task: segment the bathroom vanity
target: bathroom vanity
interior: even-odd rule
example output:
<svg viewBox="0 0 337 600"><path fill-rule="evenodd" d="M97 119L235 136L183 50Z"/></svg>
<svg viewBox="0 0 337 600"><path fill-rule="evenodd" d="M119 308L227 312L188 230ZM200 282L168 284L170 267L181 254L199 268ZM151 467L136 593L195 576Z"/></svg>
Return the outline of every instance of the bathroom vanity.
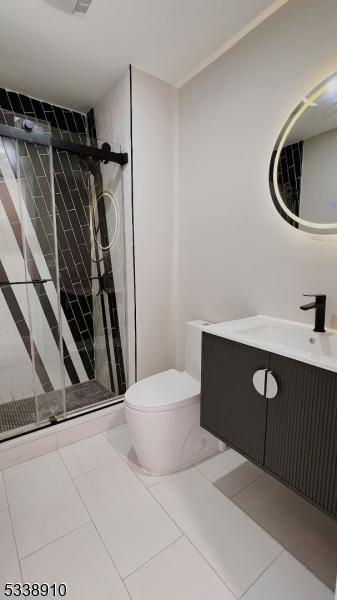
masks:
<svg viewBox="0 0 337 600"><path fill-rule="evenodd" d="M210 326L203 332L202 355L201 422L204 428L306 498L337 519L337 332L328 329L325 333L314 333L309 325L260 316Z"/></svg>

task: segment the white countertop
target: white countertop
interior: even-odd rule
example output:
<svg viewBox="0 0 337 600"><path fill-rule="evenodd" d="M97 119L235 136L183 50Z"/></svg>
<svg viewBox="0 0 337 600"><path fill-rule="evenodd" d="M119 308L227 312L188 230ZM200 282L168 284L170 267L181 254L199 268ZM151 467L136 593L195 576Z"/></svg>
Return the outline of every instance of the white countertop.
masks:
<svg viewBox="0 0 337 600"><path fill-rule="evenodd" d="M280 355L335 372L337 372L337 330L327 329L325 333L317 333L313 331L313 325L264 316L256 314L256 316L204 326L203 331Z"/></svg>

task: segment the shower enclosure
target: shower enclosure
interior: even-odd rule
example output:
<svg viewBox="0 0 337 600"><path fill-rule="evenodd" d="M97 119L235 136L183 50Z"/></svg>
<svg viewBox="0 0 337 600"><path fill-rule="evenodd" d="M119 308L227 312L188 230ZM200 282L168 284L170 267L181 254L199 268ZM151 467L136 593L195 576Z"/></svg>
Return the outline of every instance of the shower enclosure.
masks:
<svg viewBox="0 0 337 600"><path fill-rule="evenodd" d="M103 148L109 153L109 147L99 140L51 127L46 121L29 120L24 116L0 109L0 226L0 440L64 419L70 415L118 400L125 390L127 381L126 289L122 166L116 162L102 161L92 149ZM113 146L111 151L127 160L119 147Z"/></svg>

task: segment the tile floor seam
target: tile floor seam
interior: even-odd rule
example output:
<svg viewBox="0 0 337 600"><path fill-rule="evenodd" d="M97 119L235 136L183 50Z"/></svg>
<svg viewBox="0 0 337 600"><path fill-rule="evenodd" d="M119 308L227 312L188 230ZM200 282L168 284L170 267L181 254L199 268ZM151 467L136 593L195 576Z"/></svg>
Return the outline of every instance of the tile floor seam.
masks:
<svg viewBox="0 0 337 600"><path fill-rule="evenodd" d="M138 479L148 490L162 483L163 479L161 479L158 481L150 485L150 484L146 485L146 484L137 470L133 469L131 465L129 460L120 450L116 450L116 451L119 455L119 459L120 457L126 465L130 468L132 472ZM160 475L152 475L151 473L147 473L144 469L144 472L140 466L141 465L137 465L139 468L143 473L143 475L156 477L164 478L171 475L174 475L178 472L174 471L172 472L165 475L166 474ZM193 467L188 467L184 470L189 469L196 468L192 466Z"/></svg>
<svg viewBox="0 0 337 600"><path fill-rule="evenodd" d="M185 537L187 539L185 535L186 534L181 534L178 538L169 543L166 547L157 552L157 553L147 560L146 561L123 578L123 581L125 581L139 571L144 568L153 560L159 556L179 541Z"/></svg>
<svg viewBox="0 0 337 600"><path fill-rule="evenodd" d="M276 535L272 536L268 531L263 528L258 521L241 507L234 502L233 502L238 508L256 524L261 528L273 539L280 545L282 546L285 551L286 551L305 568L317 579L323 584L330 589L326 582L319 578L317 574L308 566L301 561L298 557L294 555L292 551L284 541L280 541ZM251 486L247 486L246 489ZM252 483L254 483L258 480L254 480L256 481ZM337 586L336 589L337 591ZM334 591L336 590L331 590Z"/></svg>
<svg viewBox="0 0 337 600"><path fill-rule="evenodd" d="M275 542L285 550L285 546L277 539L276 539L267 531L250 515L242 508L233 501L234 496L230 498L225 494L218 488L202 473L198 471L204 478L209 483L223 496L245 515L253 522L258 526L260 530L264 532L267 536ZM256 480L245 487L245 489L249 488L254 483L261 477L264 475L262 473Z"/></svg>
<svg viewBox="0 0 337 600"><path fill-rule="evenodd" d="M73 482L76 478L77 479L83 475L85 475L101 467L105 466L110 463L119 458L121 457L117 456L116 456L110 459L105 462L98 465L89 469L88 471L84 471L84 472L78 475L74 476L72 476L68 468L67 467L65 462L60 452L61 449L62 451L62 447L56 450L57 451L62 461L66 467L69 474ZM74 442L74 444L78 443L79 442ZM66 447L68 447L73 444L71 444ZM96 436L91 436L94 437Z"/></svg>
<svg viewBox="0 0 337 600"><path fill-rule="evenodd" d="M193 467L206 481L214 487L214 482L213 482L207 477L205 473L204 474L201 470L200 471L196 465L195 467ZM227 474L223 476L225 477ZM230 473L229 471L228 475Z"/></svg>
<svg viewBox="0 0 337 600"><path fill-rule="evenodd" d="M65 463L60 453L59 453L57 449L56 452L58 455L61 461L64 466L68 476L69 477L72 484L76 491L76 493L87 514L88 514L89 520L93 520L92 519L90 512L89 512L87 507L83 500L75 483L74 480L71 476L66 464Z"/></svg>
<svg viewBox="0 0 337 600"><path fill-rule="evenodd" d="M90 516L91 520L96 532L104 547L111 562L115 569L117 574L121 581L130 599L131 600L133 600L131 595L117 566L111 555L109 550L106 545L97 527L93 517L92 517L86 504L79 491L80 490L77 490L80 497L86 509ZM74 483L75 487L77 486ZM104 466L106 465L101 465Z"/></svg>
<svg viewBox="0 0 337 600"><path fill-rule="evenodd" d="M90 518L105 548L112 563L115 567L118 574L118 575L122 581L124 581L107 547L95 523L94 519L91 514L88 508L86 503L80 493L75 483L74 484L83 504L84 504L86 510L90 516ZM83 473L83 475L80 475L75 478L74 477L74 481L78 479L87 474L88 473ZM107 466L105 465L101 465L96 468L101 468ZM91 471L95 470L97 469L91 469L93 470ZM106 463L109 464L111 463Z"/></svg>
<svg viewBox="0 0 337 600"><path fill-rule="evenodd" d="M237 492L232 496L228 496L219 488L215 485L216 482L213 483L214 486L229 499L231 500L237 496L237 495L246 490L252 485L259 479L264 476L264 473L263 473L259 475L255 479L243 487Z"/></svg>
<svg viewBox="0 0 337 600"><path fill-rule="evenodd" d="M197 552L199 556L203 559L216 576L233 595L236 599L237 597L233 591L228 584L220 575L211 564L189 537L187 533L182 530L181 528L172 516L154 495L151 491L151 488L148 488L144 482L139 478L138 478L154 499L166 514L172 521L176 526L182 534L179 539L182 537L186 537L186 538ZM206 481L211 485L212 485L210 481L205 477ZM162 481L156 485L151 487L156 487L162 483ZM191 467L190 470L195 470L195 467ZM130 466L129 469L133 472Z"/></svg>
<svg viewBox="0 0 337 600"><path fill-rule="evenodd" d="M231 497L227 496L224 492L215 485L216 482L212 482L204 473L197 468L196 469L205 480L209 483L220 493L224 496L230 501L232 502L232 500L235 496L255 483L258 479L264 475L264 473L263 473L256 478L253 482L251 482L245 486L238 492ZM248 516L251 518L246 512L233 502L233 504ZM265 530L258 524L261 529ZM228 475L231 473L229 471ZM226 477L227 475L223 476Z"/></svg>
<svg viewBox="0 0 337 600"><path fill-rule="evenodd" d="M215 485L216 482L212 482L198 467L203 464L204 460L190 467L189 470L195 469L206 481L212 485L224 496L230 501L240 510L261 529L275 541L285 550L289 552L293 556L291 549L280 540L270 534L268 530L264 529L259 522L254 519L250 514L245 511L242 507L238 506L234 500L240 493L246 490L261 478L268 474L264 471L260 474L252 481L243 487L231 497L227 496L224 492ZM120 450L116 450L112 444L111 444L124 462L131 470L134 474L148 490L152 489L156 487L166 479L162 479L150 485L145 483L138 472L132 468L126 456ZM326 583L319 578L308 566L304 565L317 579L326 585ZM104 433L102 434L109 443L111 443ZM232 473L230 472L223 477ZM172 519L171 515L167 515Z"/></svg>
<svg viewBox="0 0 337 600"><path fill-rule="evenodd" d="M241 596L239 596L238 600L244 600L245 597L251 588L258 582L260 578L264 576L266 573L272 566L280 557L286 550L284 547L281 551L271 562L262 572L255 580L245 591Z"/></svg>
<svg viewBox="0 0 337 600"><path fill-rule="evenodd" d="M21 582L24 583L23 578L23 574L22 572L20 559L18 549L17 541L15 533L13 521L10 506L9 497L6 482L5 475L4 473L3 477L5 492L8 508L8 512L10 519L13 536L16 551L19 569L20 574L21 578Z"/></svg>
<svg viewBox="0 0 337 600"><path fill-rule="evenodd" d="M20 558L19 559L20 563L38 552L45 549L54 543L64 538L73 533L79 529L87 525L91 522L91 518L90 517L87 521L77 526L61 536L58 537L52 540L46 544L27 554Z"/></svg>
<svg viewBox="0 0 337 600"><path fill-rule="evenodd" d="M143 567L156 556L165 550L185 535L172 518L152 494L149 495L156 500L156 502L166 514L172 522L176 525L179 530L181 534L167 546L163 548L157 553L151 557L144 563L135 569L137 570ZM96 530L102 541L108 553L110 558L116 569L119 576L122 579L123 583L125 579L130 576L133 572L124 577L121 574L117 566L112 558L108 549L105 544L103 539L98 530L94 521L93 517L91 517ZM129 465L123 460L123 464L125 464L130 471L143 486L148 493L149 489L145 484L137 475ZM90 515L91 516L88 508L85 503L81 495L82 502L84 502L86 508ZM82 476L80 476L75 479L78 479Z"/></svg>
<svg viewBox="0 0 337 600"><path fill-rule="evenodd" d="M104 547L111 562L115 569L118 576L121 581L122 584L125 589L128 596L129 596L130 600L133 600L131 594L128 589L126 584L119 571L115 562L111 556L111 555L93 519L92 518L92 522L96 532Z"/></svg>
<svg viewBox="0 0 337 600"><path fill-rule="evenodd" d="M104 541L97 528L93 518L92 519L94 525L96 530L104 545L109 555L111 560L115 567L119 576L123 582L135 572L143 567L154 558L163 552L168 548L174 544L183 537L186 537L184 533L174 520L156 498L151 494L150 490L126 461L121 458L123 457L118 457L125 465L136 478L155 501L162 510L176 526L180 533L178 537L151 557L136 569L124 577L121 574L119 570L111 556L109 551L104 542ZM81 495L82 502L84 502L86 508L90 515L90 512ZM76 479L78 479L83 476L79 475Z"/></svg>
<svg viewBox="0 0 337 600"><path fill-rule="evenodd" d="M125 457L121 452L117 450L118 453L121 454L121 458L129 469L137 478L156 501L181 532L184 537L189 541L196 551L225 586L233 595L233 596L239 600L242 596L238 597L229 586L228 584L208 561L207 559L189 537L181 528L165 508L154 495L151 490L155 487L157 488L164 481L160 481L156 484L150 487L148 487L138 474L132 468ZM229 498L214 486L214 485L196 466L192 466L185 470L193 470L200 474L207 483L217 490L219 494L226 497L228 501L235 505L241 512L250 518L248 515ZM280 552L262 572L253 583L255 583L259 578L285 550L284 546L278 542L277 542L282 548ZM252 519L251 519L265 534L275 541L274 538ZM248 591L248 587L244 594Z"/></svg>
<svg viewBox="0 0 337 600"><path fill-rule="evenodd" d="M13 469L19 468L23 465L30 462L36 461L43 458L43 457L47 457L49 455L56 454L57 452L57 448L55 447L56 448L40 455L28 458L29 459L20 462L9 467L6 467L3 472L4 477L7 472ZM68 470L67 473L68 475Z"/></svg>

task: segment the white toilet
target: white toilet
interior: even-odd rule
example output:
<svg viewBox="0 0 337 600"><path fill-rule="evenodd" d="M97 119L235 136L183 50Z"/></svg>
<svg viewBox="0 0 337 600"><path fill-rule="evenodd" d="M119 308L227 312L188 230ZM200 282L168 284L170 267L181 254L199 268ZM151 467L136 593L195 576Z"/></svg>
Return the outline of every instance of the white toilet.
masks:
<svg viewBox="0 0 337 600"><path fill-rule="evenodd" d="M194 321L186 323L185 360L185 371L181 372L173 369L165 371L140 381L131 386L125 395L125 405L126 415L134 448L136 452L140 466L150 474L166 474L184 468L224 449L224 445L211 435L200 427L200 388L201 366L201 346L202 328L210 324L202 321Z"/></svg>

